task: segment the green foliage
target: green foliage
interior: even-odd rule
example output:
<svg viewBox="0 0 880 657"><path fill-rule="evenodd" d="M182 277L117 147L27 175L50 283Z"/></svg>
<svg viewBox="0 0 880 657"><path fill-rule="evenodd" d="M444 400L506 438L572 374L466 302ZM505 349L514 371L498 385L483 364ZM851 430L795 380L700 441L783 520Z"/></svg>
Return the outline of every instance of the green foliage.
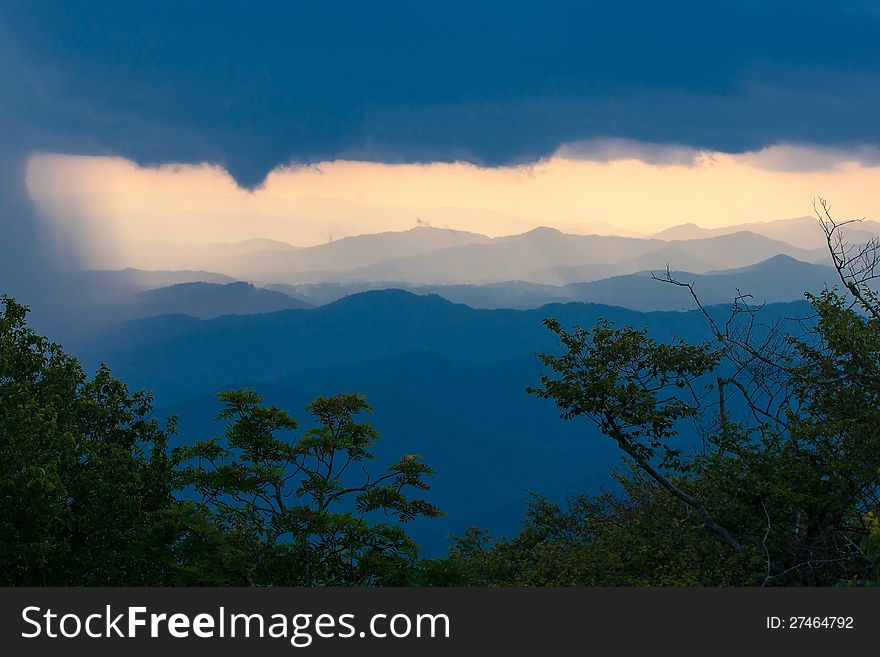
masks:
<svg viewBox="0 0 880 657"><path fill-rule="evenodd" d="M174 505L171 493L171 465L166 454L167 437L174 424L162 427L151 416L151 398L145 393L132 393L104 367L90 380L76 360L26 326L26 308L3 296L0 318L0 549L0 582L7 585L147 585L163 581L167 569L169 514Z"/></svg>
<svg viewBox="0 0 880 657"><path fill-rule="evenodd" d="M201 499L200 506L223 533L236 537L234 552L245 567L241 572L245 583L283 585L369 585L387 583L415 561L418 548L399 525L376 520L376 516L391 516L401 524L418 517L435 517L440 511L422 499L410 499L408 491L428 489L423 479L433 473L417 456L406 456L375 479L366 473L362 463L373 458L371 450L380 436L370 423L357 421L359 416L372 411L362 396L346 394L316 399L306 408L316 424L297 439L290 437L298 423L280 408L262 405L262 399L253 389L220 393L225 406L219 417L229 423L224 436L177 450L174 457L182 464L178 483L194 490Z"/></svg>
<svg viewBox="0 0 880 657"><path fill-rule="evenodd" d="M698 413L698 400L689 401L675 394L674 390L693 390L693 380L717 368L720 355L705 345L695 346L680 341L670 345L659 343L648 337L647 332L628 326L618 331L602 318L589 332L577 326L570 333L555 320L547 319L544 325L559 338L563 351L561 357L541 353L538 358L558 377L542 376L540 387L528 387L527 391L541 398L554 400L564 419L586 416L597 425L603 433L614 438L626 452L639 459L652 459L660 453L663 464L672 464L680 454L667 440L675 434L676 423Z"/></svg>

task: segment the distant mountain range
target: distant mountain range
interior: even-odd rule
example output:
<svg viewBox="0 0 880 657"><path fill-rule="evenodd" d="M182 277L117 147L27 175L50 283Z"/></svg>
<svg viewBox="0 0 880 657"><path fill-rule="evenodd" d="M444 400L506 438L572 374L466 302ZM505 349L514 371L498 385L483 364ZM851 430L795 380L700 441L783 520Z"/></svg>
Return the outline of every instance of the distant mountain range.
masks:
<svg viewBox="0 0 880 657"><path fill-rule="evenodd" d="M475 308L494 309L506 308L529 309L552 303L582 302L612 305L643 311L693 309L695 305L687 291L652 279L652 273L662 277L665 269L659 268L589 282L571 283L562 286L538 284L524 281L510 281L480 285L409 285L386 281L363 283L325 283L294 285L274 284L267 287L291 295L314 305L323 305L355 293L396 287L418 294L435 294L448 300ZM705 274L677 271L672 272L676 279L694 284L702 303L712 305L731 302L738 293L751 294L754 303L802 300L805 291L818 291L827 285L832 286L839 283L835 269L829 266L801 262L785 255L779 255L750 266Z"/></svg>
<svg viewBox="0 0 880 657"><path fill-rule="evenodd" d="M415 257L432 252L457 247L491 242L490 238L474 233L421 226L404 231L363 235L345 238L324 244L291 252L281 251L263 251L220 258L213 262L213 269L244 279L273 282L284 282L295 279L299 276L322 276L311 272L333 272L371 266L391 258L406 257ZM325 276L332 278L332 273Z"/></svg>
<svg viewBox="0 0 880 657"><path fill-rule="evenodd" d="M591 490L606 481L620 454L587 423L561 421L553 405L524 394L524 386L537 382L543 370L534 353L559 348L540 320L554 316L566 325L592 326L600 316L617 323L646 327L655 338L699 341L707 337L705 322L698 313L672 312L642 313L617 307L578 303L548 305L534 310L477 310L430 295L422 296L390 290L352 295L323 307L250 315L231 315L205 321L176 314L129 321L93 334L74 349L91 368L104 361L133 387L154 390L162 413L180 412L180 441L211 437L222 429L210 420L218 413L214 393L228 387L252 386L303 420L302 407L314 396L346 391L367 393L376 410L374 423L383 435L379 456L421 453L437 472L429 497L448 513L445 519L419 524L415 534L431 553L442 551L448 533L459 533L474 523L498 533L515 532L528 489L556 497ZM808 305L799 303L768 306L761 311L771 318L806 314ZM723 317L724 307L711 310Z"/></svg>
<svg viewBox="0 0 880 657"><path fill-rule="evenodd" d="M650 269L662 269L669 265L674 269L703 273L707 271L750 265L780 254L807 262L817 262L825 257L823 250L808 251L752 233L744 232L703 239L665 242L661 240L600 236L567 235L555 230L543 228L513 237L496 239L486 242L431 251L420 255L388 259L369 266L340 270L291 274L292 282L352 282L379 281L415 284L478 284L519 280L535 283L554 285L588 281ZM272 283L290 283L279 276Z"/></svg>
<svg viewBox="0 0 880 657"><path fill-rule="evenodd" d="M806 262L827 262L826 240L816 218L804 217L761 223L755 222L707 230L691 222L675 226L650 236L610 235L611 227L599 224L570 225L567 232L545 227L510 236L491 238L478 233L422 225L406 230L352 236L309 247L299 247L274 240L254 239L233 243L197 244L139 244L120 252L119 258L128 253L146 269L194 269L208 271L261 285L276 284L397 282L416 285L497 283L514 280L553 285L590 281L665 267L702 274L710 271L747 266L780 254ZM845 233L852 243L863 243L880 233L879 222L867 221L846 226ZM594 228L596 234L583 234Z"/></svg>
<svg viewBox="0 0 880 657"><path fill-rule="evenodd" d="M118 271L99 271L85 272L70 278L51 307L42 307L34 318L43 331L65 340L101 327L129 320L147 317L178 314L205 319L226 315L246 315L312 306L288 294L258 287L223 276L200 272L145 272L131 269ZM205 278L215 282L203 282L199 278Z"/></svg>
<svg viewBox="0 0 880 657"><path fill-rule="evenodd" d="M117 270L88 270L71 273L61 283L64 295L72 300L99 303L107 303L130 299L131 295L143 291L184 283L200 282L205 283L223 284L236 282L236 278L223 274L197 270L156 270L150 271L131 268Z"/></svg>
<svg viewBox="0 0 880 657"><path fill-rule="evenodd" d="M311 306L289 295L266 289L257 288L250 284L242 282L221 284L198 282L190 282L140 292L136 294L131 302L116 307L126 315L125 319L172 314L184 314L204 319L208 319L228 314L256 314L298 308L306 308Z"/></svg>
<svg viewBox="0 0 880 657"><path fill-rule="evenodd" d="M364 266L306 271L276 270L267 282L282 283L391 281L418 284L478 284L516 280L555 285L595 280L611 275L632 273L643 270L663 268L668 264L677 269L702 273L710 270L745 266L782 254L807 262L818 262L826 256L821 249L805 250L751 232L742 232L701 239L669 241L620 237L571 235L549 228L539 228L517 236L474 241L463 245L429 250L419 254L389 258ZM307 255L309 248L296 253L298 264Z"/></svg>
<svg viewBox="0 0 880 657"><path fill-rule="evenodd" d="M543 318L556 315L563 321L591 326L599 316L641 322L642 314L626 309L592 304L572 303L551 305L531 310L478 310L431 295L421 296L399 290L358 293L322 307L251 315L228 315L209 320L179 315L158 316L121 323L90 336L84 355L98 351L137 385L153 386L175 397L186 396L201 389L243 380L263 380L281 377L303 369L325 367L429 349L437 355L469 363L492 362L553 347L552 336L540 325ZM702 335L702 323L686 313L672 312L652 317L651 324L662 332L667 326L675 326L677 335Z"/></svg>
<svg viewBox="0 0 880 657"><path fill-rule="evenodd" d="M719 228L707 229L692 223L678 225L652 235L652 237L665 240L687 240L711 237L746 231L756 233L774 240L785 242L799 248L808 250L826 247L825 238L816 217L806 216L803 217L766 222L753 222ZM880 222L868 220L846 226L845 231L848 240L854 243L863 243L872 237L880 235Z"/></svg>
<svg viewBox="0 0 880 657"><path fill-rule="evenodd" d="M785 255L778 255L754 265L701 275L687 272L672 272L673 277L681 282L692 283L703 305L730 304L739 294L750 295L749 302L753 304L786 302L803 299L805 292L817 292L827 286L832 287L840 284L836 270L832 267L801 262ZM634 274L609 278L593 282L569 284L563 288L574 300L623 306L632 309L646 311L671 310L691 310L697 306L687 290L651 279L652 273L662 276L664 272L639 272Z"/></svg>
<svg viewBox="0 0 880 657"><path fill-rule="evenodd" d="M341 283L277 284L259 287L243 282L230 282L229 277L201 272L146 272L134 270L84 272L72 278L66 293L53 309L54 314L41 326L48 332L64 338L126 320L174 314L206 319L227 315L244 315L326 305L348 296L371 290L400 289L419 295L433 295L477 309L534 309L548 304L579 302L602 304L643 311L673 311L694 309L695 304L685 289L652 280L652 274L663 275L663 266L651 270L562 285L540 284L522 280L483 284L424 285L395 281L345 282ZM702 274L675 270L673 274L678 280L693 283L704 305L729 303L737 294L750 294L754 304L795 301L803 298L803 293L838 284L837 274L831 267L803 262L780 254L754 265ZM201 277L217 282L191 281Z"/></svg>
<svg viewBox="0 0 880 657"><path fill-rule="evenodd" d="M134 244L127 250L132 253L137 265L145 269L166 268L171 269L181 265L220 272L238 279L254 281L283 281L300 272L345 270L374 264L390 258L414 256L436 250L469 244L489 242L490 238L481 234L422 226L418 226L409 230L352 236L305 248L274 240L256 239L230 243L188 244L142 243Z"/></svg>
<svg viewBox="0 0 880 657"><path fill-rule="evenodd" d="M56 302L34 314L46 331L62 337L128 319L176 313L205 318L229 314L250 314L327 304L354 293L378 289L400 288L419 294L432 294L476 308L536 308L546 304L578 301L609 304L639 310L677 310L693 306L685 291L650 280L650 273L670 268L695 284L706 304L727 302L739 291L753 295L756 300L774 302L799 300L804 292L837 282L824 247L806 248L824 239L814 219L802 218L744 226L763 233L734 228L706 230L686 223L649 238L567 234L551 228L540 228L509 237L490 238L480 234L421 226L409 230L349 237L306 249L270 240L250 240L234 244L207 244L193 249L197 257L209 260L214 270L97 270L71 273L59 286ZM868 240L880 224L868 222L847 227L852 240Z"/></svg>

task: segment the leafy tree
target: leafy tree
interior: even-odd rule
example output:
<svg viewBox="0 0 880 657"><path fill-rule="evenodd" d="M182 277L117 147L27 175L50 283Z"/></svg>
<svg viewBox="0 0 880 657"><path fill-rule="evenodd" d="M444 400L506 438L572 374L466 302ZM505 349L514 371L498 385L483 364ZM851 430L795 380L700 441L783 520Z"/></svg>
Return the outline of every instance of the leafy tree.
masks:
<svg viewBox="0 0 880 657"><path fill-rule="evenodd" d="M0 318L0 539L0 582L7 585L143 585L163 582L169 566L169 513L174 505L171 489L171 464L166 453L167 436L174 428L173 423L163 426L151 418L151 397L145 393L132 393L103 366L91 380L78 362L26 324L27 308L4 296Z"/></svg>
<svg viewBox="0 0 880 657"><path fill-rule="evenodd" d="M581 416L590 420L646 473L671 494L698 512L704 524L735 551L742 548L729 531L714 520L702 502L675 484L663 471L680 472L683 468L682 451L671 443L681 420L695 417L700 410L699 394L695 388L697 380L717 368L721 355L709 345L692 346L681 341L671 344L656 343L646 332L629 326L617 331L603 319L589 332L577 327L570 333L554 320L545 320L545 326L557 336L565 351L560 357L540 353L541 361L557 376L546 375L541 378L541 386L526 389L541 398L554 400L566 420ZM683 399L678 390L690 392L691 400Z"/></svg>
<svg viewBox="0 0 880 657"><path fill-rule="evenodd" d="M296 585L374 585L399 581L401 570L414 564L418 548L399 525L419 517L439 516L438 509L423 499L410 499L408 491L428 489L424 479L433 473L417 456L406 456L375 478L366 473L364 462L373 458L371 450L380 436L371 424L357 419L372 410L362 396L347 394L315 399L307 408L316 424L296 439L287 436L299 426L283 409L262 405L260 394L248 389L221 393L219 397L226 404L219 418L229 422L224 436L177 450L174 458L182 464L179 484L194 489L204 510L224 535L235 537L237 562L243 564L243 582L250 584ZM381 516L392 516L398 523L380 522Z"/></svg>

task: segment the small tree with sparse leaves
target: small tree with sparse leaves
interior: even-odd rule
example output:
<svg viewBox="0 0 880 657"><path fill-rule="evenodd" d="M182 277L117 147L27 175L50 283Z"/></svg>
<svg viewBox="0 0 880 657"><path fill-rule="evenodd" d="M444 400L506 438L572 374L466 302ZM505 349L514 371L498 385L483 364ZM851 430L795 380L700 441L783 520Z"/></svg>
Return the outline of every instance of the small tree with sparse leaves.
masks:
<svg viewBox="0 0 880 657"><path fill-rule="evenodd" d="M410 492L427 490L425 480L433 471L416 456L406 456L376 477L369 474L365 466L380 435L370 422L358 419L372 410L363 396L351 394L317 398L306 408L316 425L294 438L298 423L283 409L265 404L258 393L248 389L223 392L219 396L225 405L219 419L229 422L224 436L175 450L175 460L181 464L178 485L195 492L199 504L226 536L236 537L239 562L246 564L245 583L260 585L377 585L399 581L401 570L415 563L418 547L400 525L420 517L436 517L440 510L423 499L410 497Z"/></svg>

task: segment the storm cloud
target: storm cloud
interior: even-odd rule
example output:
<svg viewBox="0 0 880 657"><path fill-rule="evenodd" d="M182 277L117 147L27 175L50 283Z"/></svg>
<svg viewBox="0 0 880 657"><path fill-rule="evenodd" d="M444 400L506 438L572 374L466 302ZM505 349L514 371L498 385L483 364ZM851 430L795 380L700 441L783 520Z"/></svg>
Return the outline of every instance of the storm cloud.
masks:
<svg viewBox="0 0 880 657"><path fill-rule="evenodd" d="M2 13L4 80L16 108L4 110L4 124L22 133L16 146L41 151L120 155L144 164L205 161L223 165L243 186L257 185L277 164L347 158L398 161L466 160L485 165L520 163L549 155L564 143L608 137L738 152L782 142L846 145L880 143L880 127L872 111L880 99L878 16L859 3L722 1L718 2L524 2L442 3L383 2L213 3L190 2L66 3L11 3Z"/></svg>

